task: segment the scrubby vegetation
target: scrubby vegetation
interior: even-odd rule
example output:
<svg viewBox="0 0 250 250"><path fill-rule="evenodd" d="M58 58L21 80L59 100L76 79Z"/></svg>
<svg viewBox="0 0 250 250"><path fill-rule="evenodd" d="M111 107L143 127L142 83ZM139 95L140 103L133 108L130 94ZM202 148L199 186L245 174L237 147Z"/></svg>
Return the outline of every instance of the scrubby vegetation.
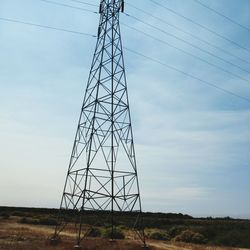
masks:
<svg viewBox="0 0 250 250"><path fill-rule="evenodd" d="M186 215L178 214L166 214L158 213L154 214L148 213L144 213L144 222L147 228L154 228L159 231L159 229L166 232L170 237L170 241L182 242L186 242L202 244L235 247L250 248L250 220L234 219L229 217L221 218L194 218L190 216Z"/></svg>
<svg viewBox="0 0 250 250"><path fill-rule="evenodd" d="M192 230L187 230L183 231L178 235L174 238L174 241L186 242L187 243L192 243L205 244L207 241L203 235L199 233L191 231Z"/></svg>
<svg viewBox="0 0 250 250"><path fill-rule="evenodd" d="M124 239L125 237L125 235L121 229L116 227L115 229L114 227L113 234L113 239ZM106 228L103 234L104 237L107 238L112 238L112 228Z"/></svg>
<svg viewBox="0 0 250 250"><path fill-rule="evenodd" d="M149 238L152 239L158 240L169 241L171 238L168 233L164 233L157 231L150 233Z"/></svg>
<svg viewBox="0 0 250 250"><path fill-rule="evenodd" d="M87 234L88 237L100 237L102 234L102 232L99 228L95 227L91 227Z"/></svg>
<svg viewBox="0 0 250 250"><path fill-rule="evenodd" d="M149 239L165 241L212 245L235 247L250 248L250 220L233 219L228 217L222 218L194 218L188 215L167 213L169 214L159 213L143 213L146 234ZM0 219L7 220L12 217L16 217L18 222L21 224L46 225L52 226L56 225L58 210L54 209L19 208L4 207L0 207ZM84 216L84 224L93 225L92 229L88 233L89 237L110 237L111 233L110 224L107 224L108 213L87 212ZM126 236L127 228L132 227L135 217L133 214L122 213L124 214L116 214L115 216L116 225L113 238L122 239ZM77 215L74 211L66 211L64 216L67 221L74 223Z"/></svg>
<svg viewBox="0 0 250 250"><path fill-rule="evenodd" d="M43 225L57 225L57 220L54 218L48 217L34 218L30 218L22 217L19 221L19 223L26 224Z"/></svg>
<svg viewBox="0 0 250 250"><path fill-rule="evenodd" d="M5 212L1 212L0 214L0 218L5 219L7 219L11 216L9 214Z"/></svg>

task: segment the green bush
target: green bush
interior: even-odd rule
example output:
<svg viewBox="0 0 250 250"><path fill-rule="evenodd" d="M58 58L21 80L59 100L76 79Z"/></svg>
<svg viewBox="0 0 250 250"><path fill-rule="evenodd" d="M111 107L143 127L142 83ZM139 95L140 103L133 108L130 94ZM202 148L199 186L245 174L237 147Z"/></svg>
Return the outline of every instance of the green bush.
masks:
<svg viewBox="0 0 250 250"><path fill-rule="evenodd" d="M93 227L92 227L87 234L87 236L92 237L100 237L101 235L101 230L99 228Z"/></svg>
<svg viewBox="0 0 250 250"><path fill-rule="evenodd" d="M39 220L39 224L42 225L57 225L57 220L55 218L43 217L45 218L40 218Z"/></svg>
<svg viewBox="0 0 250 250"><path fill-rule="evenodd" d="M120 225L116 227L121 230L127 230L129 228L124 225Z"/></svg>
<svg viewBox="0 0 250 250"><path fill-rule="evenodd" d="M192 243L201 244L205 244L207 241L203 235L199 233L195 233L192 237Z"/></svg>
<svg viewBox="0 0 250 250"><path fill-rule="evenodd" d="M206 243L206 239L205 238L202 234L193 232L194 231L188 230L183 231L180 235L179 235L174 238L174 240L178 242L178 241L182 242L191 243L203 244Z"/></svg>
<svg viewBox="0 0 250 250"><path fill-rule="evenodd" d="M192 242L192 238L194 234L195 233L190 230L186 230L182 232L181 233L181 234L176 236L174 239L174 241L180 242L179 241L183 242L190 243Z"/></svg>
<svg viewBox="0 0 250 250"><path fill-rule="evenodd" d="M25 216L27 215L23 212L17 211L13 211L12 214L12 216L19 216L20 217Z"/></svg>
<svg viewBox="0 0 250 250"><path fill-rule="evenodd" d="M113 233L113 238L112 235L112 228L109 228L105 229L105 230L103 234L103 237L107 238L120 239L124 239L125 237L125 236L122 230L118 228L114 228Z"/></svg>
<svg viewBox="0 0 250 250"><path fill-rule="evenodd" d="M24 224L42 225L57 225L57 223L56 219L44 217L44 218L37 219L22 217L19 221L19 223Z"/></svg>
<svg viewBox="0 0 250 250"><path fill-rule="evenodd" d="M231 247L235 247L240 245L240 244L243 240L242 236L243 236L245 241L246 237L246 234L245 237L240 233L236 231L232 231L230 232L225 232L222 236L222 234L217 237L216 239L216 243L219 245L226 245Z"/></svg>
<svg viewBox="0 0 250 250"><path fill-rule="evenodd" d="M27 217L22 217L18 222L22 224L30 224L30 219L25 218Z"/></svg>
<svg viewBox="0 0 250 250"><path fill-rule="evenodd" d="M39 224L39 220L35 219L25 218L27 217L22 217L19 221L19 223L24 224Z"/></svg>
<svg viewBox="0 0 250 250"><path fill-rule="evenodd" d="M186 227L182 226L174 226L172 227L168 230L169 237L170 236L172 238L173 238L180 234L185 230L186 230Z"/></svg>
<svg viewBox="0 0 250 250"><path fill-rule="evenodd" d="M26 217L24 217L20 219L19 222L19 223L24 224L28 224L28 221Z"/></svg>
<svg viewBox="0 0 250 250"><path fill-rule="evenodd" d="M168 241L170 240L170 236L166 233L158 232L154 232L150 234L149 237L150 239L161 240Z"/></svg>
<svg viewBox="0 0 250 250"><path fill-rule="evenodd" d="M7 213L4 212L0 214L0 218L1 217L4 219L9 219L10 215Z"/></svg>

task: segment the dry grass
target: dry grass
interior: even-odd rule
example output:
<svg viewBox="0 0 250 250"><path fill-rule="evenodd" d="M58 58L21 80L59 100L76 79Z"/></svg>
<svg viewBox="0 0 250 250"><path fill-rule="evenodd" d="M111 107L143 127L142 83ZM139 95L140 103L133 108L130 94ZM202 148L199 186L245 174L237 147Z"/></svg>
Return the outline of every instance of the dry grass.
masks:
<svg viewBox="0 0 250 250"><path fill-rule="evenodd" d="M9 219L0 219L0 250L72 250L74 243L74 233L70 230L61 235L61 241L58 245L54 246L51 245L49 239L53 233L55 227L51 226L32 225L24 224L20 224L17 222L19 218L17 217L12 217ZM119 240L112 242L106 239L97 238L99 239L88 238L82 241L82 245L84 250L135 250L141 250L141 243L137 241L129 240ZM151 239L148 243L150 247L148 248L151 250L230 250L234 248L227 248L211 247L195 245L181 244L171 244L166 242L160 241L151 241Z"/></svg>
<svg viewBox="0 0 250 250"><path fill-rule="evenodd" d="M72 250L74 243L74 235L71 228L69 232L64 232L61 236L61 240L59 244L55 246L51 245L49 240L52 235L54 231L54 226L44 226L36 225L20 224L17 222L18 218L13 217L10 219L0 219L0 250ZM96 249L105 250L141 250L141 243L133 241L127 240L116 241L112 242L106 239L93 239L89 238L82 241L83 249L88 250L92 250ZM160 248L154 247L149 249L156 250L160 250Z"/></svg>
<svg viewBox="0 0 250 250"><path fill-rule="evenodd" d="M249 250L247 249L234 248L226 247L208 246L203 245L199 245L183 243L173 243L169 244L169 242L159 241L150 241L148 242L150 246L156 246L163 250Z"/></svg>

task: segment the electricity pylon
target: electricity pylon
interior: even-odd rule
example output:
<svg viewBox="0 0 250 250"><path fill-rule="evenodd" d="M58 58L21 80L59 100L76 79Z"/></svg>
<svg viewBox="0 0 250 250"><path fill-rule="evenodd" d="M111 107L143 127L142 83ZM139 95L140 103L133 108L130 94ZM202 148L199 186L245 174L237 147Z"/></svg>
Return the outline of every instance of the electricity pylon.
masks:
<svg viewBox="0 0 250 250"><path fill-rule="evenodd" d="M77 211L79 215L77 222L77 229L76 246L78 247L82 238L87 234L84 230L84 224L87 224L84 219L88 211L102 212L106 210L107 219L111 226L111 238L114 239L115 221L116 214L125 214L130 217L135 216L133 219L133 227L145 245L145 238L142 223L142 213L134 145L131 122L125 72L120 28L119 21L119 15L124 9L124 0L101 0L99 11L100 15L96 46L84 98L68 170L60 207L60 213L57 226L55 232L55 238L62 231L66 224L62 213L69 211Z"/></svg>

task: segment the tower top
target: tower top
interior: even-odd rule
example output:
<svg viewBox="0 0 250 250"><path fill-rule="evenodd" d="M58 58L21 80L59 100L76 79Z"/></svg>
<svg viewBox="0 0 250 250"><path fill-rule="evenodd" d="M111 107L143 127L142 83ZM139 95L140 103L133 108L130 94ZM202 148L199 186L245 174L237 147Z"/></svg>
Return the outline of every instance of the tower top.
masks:
<svg viewBox="0 0 250 250"><path fill-rule="evenodd" d="M101 0L100 4L99 13L101 14L105 8L105 7L108 8L116 8L116 10L123 12L124 12L124 8L125 4L124 0Z"/></svg>

